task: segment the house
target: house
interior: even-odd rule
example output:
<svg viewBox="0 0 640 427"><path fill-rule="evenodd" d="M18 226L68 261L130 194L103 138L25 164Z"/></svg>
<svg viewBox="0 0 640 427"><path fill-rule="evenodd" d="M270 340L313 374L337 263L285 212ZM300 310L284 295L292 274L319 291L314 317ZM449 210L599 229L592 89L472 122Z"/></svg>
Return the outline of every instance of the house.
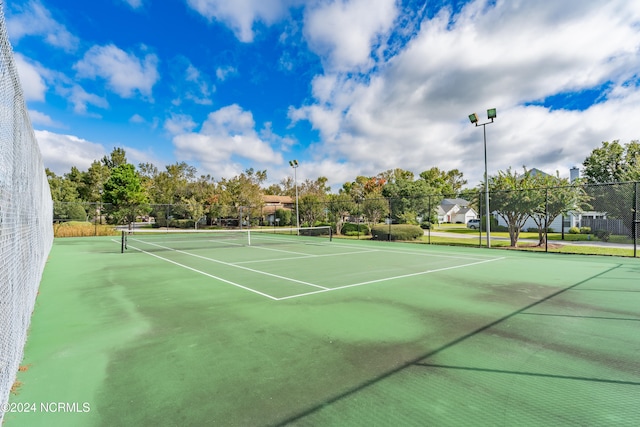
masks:
<svg viewBox="0 0 640 427"><path fill-rule="evenodd" d="M263 199L264 205L262 209L262 216L267 224L273 225L275 222L275 215L276 211L280 209L292 211L295 210L295 203L294 199L289 196L263 195Z"/></svg>
<svg viewBox="0 0 640 427"><path fill-rule="evenodd" d="M455 198L451 199L443 199L437 209L438 222L443 223L461 223L466 224L468 220L477 218L478 216L477 212L471 207L469 202L460 198Z"/></svg>
<svg viewBox="0 0 640 427"><path fill-rule="evenodd" d="M559 215L549 224L549 228L555 232L561 232L564 227L564 232L568 232L571 227L589 226L593 227L598 221L607 220L607 212L585 211L569 211L566 216ZM528 218L523 225L522 230L526 231L530 229L535 229L539 228L533 218ZM579 170L576 166L570 169L570 183L579 178ZM506 222L499 214L498 216L495 212L491 214L497 219L498 225L507 226ZM534 168L529 171L532 175L549 175L539 169ZM600 228L607 228L605 227L597 227Z"/></svg>

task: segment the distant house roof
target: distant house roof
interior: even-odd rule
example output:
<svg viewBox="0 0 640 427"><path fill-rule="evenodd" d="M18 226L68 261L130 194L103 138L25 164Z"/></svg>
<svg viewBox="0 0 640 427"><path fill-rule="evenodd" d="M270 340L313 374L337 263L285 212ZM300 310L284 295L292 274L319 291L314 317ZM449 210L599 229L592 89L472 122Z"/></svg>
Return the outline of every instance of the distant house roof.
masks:
<svg viewBox="0 0 640 427"><path fill-rule="evenodd" d="M293 203L293 199L289 196L271 195L263 195L263 200L265 203L276 204L288 204Z"/></svg>
<svg viewBox="0 0 640 427"><path fill-rule="evenodd" d="M546 176L550 176L550 175L536 168L533 168L528 171L529 172L531 176L539 176L537 175Z"/></svg>
<svg viewBox="0 0 640 427"><path fill-rule="evenodd" d="M461 207L466 207L470 205L470 202L464 199L458 198L454 198L448 199L450 198L446 198L442 200L441 205L457 205Z"/></svg>

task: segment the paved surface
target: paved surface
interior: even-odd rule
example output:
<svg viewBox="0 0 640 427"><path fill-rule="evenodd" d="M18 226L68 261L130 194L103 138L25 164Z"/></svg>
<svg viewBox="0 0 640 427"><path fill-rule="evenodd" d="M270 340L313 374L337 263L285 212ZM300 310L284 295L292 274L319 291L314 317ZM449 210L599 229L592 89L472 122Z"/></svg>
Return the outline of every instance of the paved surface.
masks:
<svg viewBox="0 0 640 427"><path fill-rule="evenodd" d="M613 243L598 241L572 241L550 240L549 243L564 245L583 246L606 247L628 249L633 249L633 244L625 244ZM431 236L461 239L478 239L478 234L462 234L451 232L431 231ZM534 243L538 242L538 239L519 239L518 242ZM505 240L509 241L509 238L492 236L491 241ZM429 230L425 230L425 235L429 235Z"/></svg>

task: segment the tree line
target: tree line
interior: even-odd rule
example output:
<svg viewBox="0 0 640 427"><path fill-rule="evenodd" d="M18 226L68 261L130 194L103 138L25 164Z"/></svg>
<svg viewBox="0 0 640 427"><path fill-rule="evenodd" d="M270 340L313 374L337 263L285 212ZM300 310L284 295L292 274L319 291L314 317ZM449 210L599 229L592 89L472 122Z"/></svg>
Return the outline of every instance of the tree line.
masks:
<svg viewBox="0 0 640 427"><path fill-rule="evenodd" d="M234 177L215 179L209 175L198 175L196 168L183 162L168 165L162 170L149 162L135 166L127 161L125 150L115 147L111 154L93 162L85 172L73 166L70 172L60 176L46 170L55 207L54 219L90 219L100 204L100 218L112 224L122 224L135 221L137 217L150 215L160 219L181 218L213 224L223 218L244 215L259 222L264 195L281 195L295 197L296 188L291 176L276 184L265 186L268 171L249 169ZM320 221L330 221L339 233L344 219L355 214L374 224L387 217L397 223L437 222L435 210L444 196L468 199L479 213L484 183L468 188L462 172L457 169L446 171L433 167L416 176L413 172L398 168L381 172L374 176L357 176L353 181L344 183L337 193L331 193L327 178L307 179L297 184L300 224L313 225ZM542 234L554 218L571 210L589 208L589 197L578 183L596 184L640 180L640 143L635 141L625 144L613 140L593 150L583 163L583 178L576 184L558 176L535 173L523 166L523 172L516 172L510 168L489 177L490 205L491 211L502 217L508 225L513 245L517 244L518 233L527 218L533 218ZM290 215L282 219L281 226L293 223ZM94 206L94 210L87 209L87 204Z"/></svg>

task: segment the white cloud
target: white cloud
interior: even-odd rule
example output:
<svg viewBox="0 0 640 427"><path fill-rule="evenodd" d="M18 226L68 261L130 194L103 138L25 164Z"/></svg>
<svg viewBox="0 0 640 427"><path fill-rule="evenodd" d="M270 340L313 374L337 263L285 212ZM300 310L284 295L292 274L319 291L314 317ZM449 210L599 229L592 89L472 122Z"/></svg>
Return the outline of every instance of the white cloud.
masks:
<svg viewBox="0 0 640 427"><path fill-rule="evenodd" d="M198 133L188 132L178 134L172 139L177 150L176 154L180 160L198 162L203 172L210 173L216 176L229 177L241 172L242 168L234 163L236 158L247 160L256 165L279 164L283 162L280 154L274 151L269 141L262 139L255 130L255 122L251 113L234 104L220 109L209 114ZM193 123L183 119L190 125Z"/></svg>
<svg viewBox="0 0 640 427"><path fill-rule="evenodd" d="M47 131L34 131L43 157L44 163L50 170L59 175L69 172L74 165L80 170L87 170L93 161L101 159L107 153L102 145L85 140L72 135L66 135L54 133Z"/></svg>
<svg viewBox="0 0 640 427"><path fill-rule="evenodd" d="M399 166L418 173L433 166L448 170L458 167L473 186L481 180L484 166L482 130L471 126L466 116L475 111L483 118L487 108L497 107L498 119L486 128L490 174L510 167L519 168L523 165L568 175L568 169L581 162L603 140L629 140L638 138L633 117L640 115L639 90L635 83L627 84L640 67L639 45L640 3L617 0L612 2L582 1L533 3L499 1L493 6L480 1L469 4L455 17L445 10L430 20L422 21L419 33L389 61L378 60L376 72L364 78L357 73L363 62L365 47L354 42L353 62L339 60L341 46L328 54L344 67L351 66L356 73L337 73L331 66L313 81L314 103L291 109L289 115L292 121L308 120L321 134L321 144L312 148L323 156L312 161L320 171L323 164L334 185L339 174L327 159L353 168L351 174L374 174ZM608 83L612 86L608 96L599 103L583 111L551 110L528 104L559 93L586 90Z"/></svg>
<svg viewBox="0 0 640 427"><path fill-rule="evenodd" d="M26 101L44 101L47 88L46 84L39 71L38 66L31 63L24 57L20 54L16 53L14 56L16 68L17 68L24 95Z"/></svg>
<svg viewBox="0 0 640 427"><path fill-rule="evenodd" d="M344 71L362 67L366 68L372 63L371 56L372 49L379 37L390 30L394 21L398 15L397 2L393 0L352 0L350 1L337 1L320 3L317 7L308 7L305 13L304 32L311 49L325 59L325 67L332 70Z"/></svg>
<svg viewBox="0 0 640 427"><path fill-rule="evenodd" d="M50 116L44 113L34 110L28 110L28 111L32 125L37 125L53 127L61 128L64 127L63 124L53 120Z"/></svg>
<svg viewBox="0 0 640 427"><path fill-rule="evenodd" d="M152 88L159 79L158 66L158 57L154 54L148 54L139 59L135 54L125 52L111 43L105 46L94 46L85 54L83 59L74 65L79 77L95 79L102 78L106 80L108 87L123 98L132 98L136 92L148 98L152 98Z"/></svg>
<svg viewBox="0 0 640 427"><path fill-rule="evenodd" d="M74 112L84 115L88 115L88 105L92 105L101 108L108 108L108 102L103 98L97 95L86 92L80 85L74 85L70 88L66 88L60 89L61 93L65 93L69 101L74 105ZM90 114L95 116L95 114Z"/></svg>
<svg viewBox="0 0 640 427"><path fill-rule="evenodd" d="M138 9L142 7L143 5L143 0L121 0L126 3L130 6L130 7L134 9Z"/></svg>
<svg viewBox="0 0 640 427"><path fill-rule="evenodd" d="M226 67L218 67L216 70L216 75L217 79L221 81L225 81L228 77L237 73L237 71L234 67L228 66L224 66Z"/></svg>
<svg viewBox="0 0 640 427"><path fill-rule="evenodd" d="M300 0L236 0L232 1L226 0L187 0L187 4L197 12L209 20L216 20L221 22L228 26L239 40L243 42L249 42L253 41L254 35L253 27L255 22L259 21L268 25L272 24L287 14L287 7L303 2Z"/></svg>
<svg viewBox="0 0 640 427"><path fill-rule="evenodd" d="M193 120L191 116L185 115L173 114L170 118L165 121L164 128L166 130L172 135L177 135L191 132L197 125Z"/></svg>
<svg viewBox="0 0 640 427"><path fill-rule="evenodd" d="M40 36L44 38L45 42L55 47L61 48L68 51L74 51L77 47L79 43L78 38L71 34L64 25L56 21L51 15L50 11L44 7L40 1L36 0L30 0L25 5L13 7L13 9L18 10L8 17L7 22L7 30L11 39L14 43L18 43L23 37L30 36Z"/></svg>
<svg viewBox="0 0 640 427"><path fill-rule="evenodd" d="M193 64L189 63L183 77L178 84L177 91L184 98L200 105L211 105L213 102L211 98L212 94L215 90L215 86L211 84L208 77L197 68ZM179 100L173 103L178 105L182 102Z"/></svg>

